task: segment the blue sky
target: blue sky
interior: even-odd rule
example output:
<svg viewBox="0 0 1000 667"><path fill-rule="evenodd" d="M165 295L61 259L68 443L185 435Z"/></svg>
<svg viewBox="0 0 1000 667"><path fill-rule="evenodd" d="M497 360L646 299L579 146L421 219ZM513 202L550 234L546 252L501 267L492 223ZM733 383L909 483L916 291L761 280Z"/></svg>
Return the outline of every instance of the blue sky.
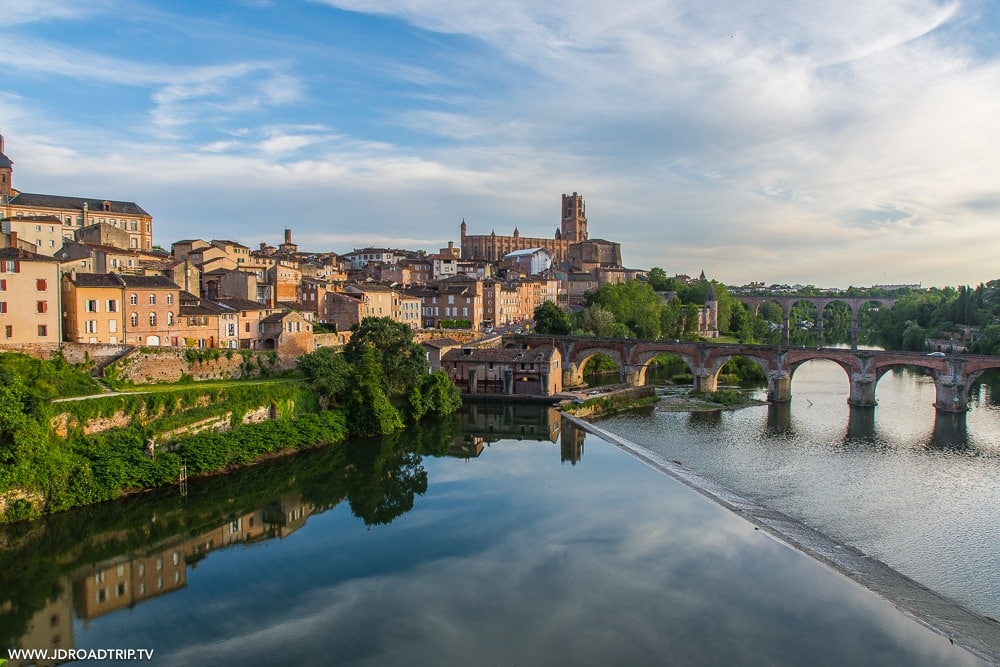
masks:
<svg viewBox="0 0 1000 667"><path fill-rule="evenodd" d="M707 275L733 285L755 280L847 287L880 283L973 284L999 277L996 228L1000 213L1000 11L993 0L715 0L634 0L622 4L591 0L510 0L500 3L459 0L174 1L112 0L6 0L0 30L0 126L20 191L136 201L155 217L155 242L166 247L181 238L229 238L251 245L279 242L286 227L302 249L344 252L367 245L435 250L454 240L463 217L472 232L551 237L559 223L561 193L581 192L587 203L591 237L620 241L626 266Z"/></svg>

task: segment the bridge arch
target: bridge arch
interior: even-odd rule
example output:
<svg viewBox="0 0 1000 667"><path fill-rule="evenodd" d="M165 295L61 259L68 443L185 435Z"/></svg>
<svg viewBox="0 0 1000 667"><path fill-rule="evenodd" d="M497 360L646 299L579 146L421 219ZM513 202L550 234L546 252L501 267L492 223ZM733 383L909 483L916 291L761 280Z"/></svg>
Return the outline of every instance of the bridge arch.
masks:
<svg viewBox="0 0 1000 667"><path fill-rule="evenodd" d="M634 353L632 359L632 364L635 373L634 380L634 384L639 385L644 385L647 381L647 373L651 362L658 357L667 354L674 356L684 363L694 377L697 360L692 355L677 351L671 350L659 350L651 349Z"/></svg>
<svg viewBox="0 0 1000 667"><path fill-rule="evenodd" d="M575 349L572 358L564 358L564 373L563 382L564 386L575 387L585 386L584 370L588 362L599 355L603 355L611 359L617 366L620 374L624 374L626 364L619 349L608 346L595 345Z"/></svg>

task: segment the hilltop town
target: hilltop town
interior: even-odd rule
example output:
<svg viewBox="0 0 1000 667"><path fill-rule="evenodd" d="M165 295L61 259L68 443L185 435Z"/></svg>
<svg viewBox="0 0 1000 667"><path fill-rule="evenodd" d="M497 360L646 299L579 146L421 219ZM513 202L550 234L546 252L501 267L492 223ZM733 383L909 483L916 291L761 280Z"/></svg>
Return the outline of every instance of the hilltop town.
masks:
<svg viewBox="0 0 1000 667"><path fill-rule="evenodd" d="M68 343L116 346L273 350L282 356L298 356L324 345L344 344L352 326L368 316L388 317L413 329L483 332L526 324L540 304L550 300L568 308L583 302L584 294L605 284L631 280L647 272L622 267L620 243L590 237L584 199L579 193L563 194L561 223L553 238L523 237L515 227L511 236L469 234L466 222L461 221L459 245L452 242L434 252L416 249L354 248L344 252L298 248L291 229L284 229L284 242L275 247L261 242L255 247L230 239L184 239L163 243L155 235L154 217L137 202L23 192L13 186L13 161L6 155L0 138L0 349L42 351Z"/></svg>

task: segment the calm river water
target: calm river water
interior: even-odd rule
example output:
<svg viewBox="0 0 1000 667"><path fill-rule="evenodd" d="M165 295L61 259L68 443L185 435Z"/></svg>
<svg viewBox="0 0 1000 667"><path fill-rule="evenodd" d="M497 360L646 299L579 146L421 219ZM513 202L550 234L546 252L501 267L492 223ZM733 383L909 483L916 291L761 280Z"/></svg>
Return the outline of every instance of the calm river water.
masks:
<svg viewBox="0 0 1000 667"><path fill-rule="evenodd" d="M8 528L0 534L0 646L59 651L153 649L153 664L182 666L255 664L334 665L843 665L847 664L976 665L981 661L853 581L797 552L681 483L561 419L552 408L469 406L460 419L415 428L398 437L347 443L190 484L183 495L177 487ZM765 407L706 417L654 413L602 422L693 467L700 461L764 497L797 508L796 498L822 495L828 526L865 524L854 532L882 550L922 551L899 566L954 559L958 573L980 557L978 577L996 589L996 555L984 553L989 507L979 507L987 476L962 471L997 469L996 448L973 436L983 415L971 416L969 443L936 444L929 398L924 421L900 416L901 434L882 425L891 401L879 408L874 435L850 435L842 396L821 381L809 391L797 376L791 417L770 418ZM928 510L911 519L902 506L931 505L961 515L946 522ZM977 524L973 538L950 524ZM927 459L900 470L893 460ZM903 495L908 479L923 490Z"/></svg>
<svg viewBox="0 0 1000 667"><path fill-rule="evenodd" d="M975 392L972 407L965 420L935 415L933 379L908 368L885 375L876 387L877 408L863 412L847 406L848 384L846 373L832 362L812 361L798 369L793 377L791 406L757 406L730 412L697 414L671 413L656 410L601 420L600 426L700 473L771 508L777 509L832 537L856 547L931 588L984 615L1000 619L1000 405L1000 383L991 373Z"/></svg>

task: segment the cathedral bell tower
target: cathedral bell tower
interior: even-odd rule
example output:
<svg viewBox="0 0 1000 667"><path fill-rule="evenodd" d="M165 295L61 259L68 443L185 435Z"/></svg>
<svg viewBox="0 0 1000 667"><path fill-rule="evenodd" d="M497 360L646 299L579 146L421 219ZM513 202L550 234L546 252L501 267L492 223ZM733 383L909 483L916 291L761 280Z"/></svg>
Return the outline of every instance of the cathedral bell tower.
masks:
<svg viewBox="0 0 1000 667"><path fill-rule="evenodd" d="M4 153L4 143L3 136L0 134L0 195L5 199L9 199L14 193L12 185L12 179L13 163Z"/></svg>
<svg viewBox="0 0 1000 667"><path fill-rule="evenodd" d="M585 213L585 204L583 198L575 192L571 195L562 194L562 214L560 234L561 239L573 243L578 243L587 240L588 236L587 227L587 219Z"/></svg>

